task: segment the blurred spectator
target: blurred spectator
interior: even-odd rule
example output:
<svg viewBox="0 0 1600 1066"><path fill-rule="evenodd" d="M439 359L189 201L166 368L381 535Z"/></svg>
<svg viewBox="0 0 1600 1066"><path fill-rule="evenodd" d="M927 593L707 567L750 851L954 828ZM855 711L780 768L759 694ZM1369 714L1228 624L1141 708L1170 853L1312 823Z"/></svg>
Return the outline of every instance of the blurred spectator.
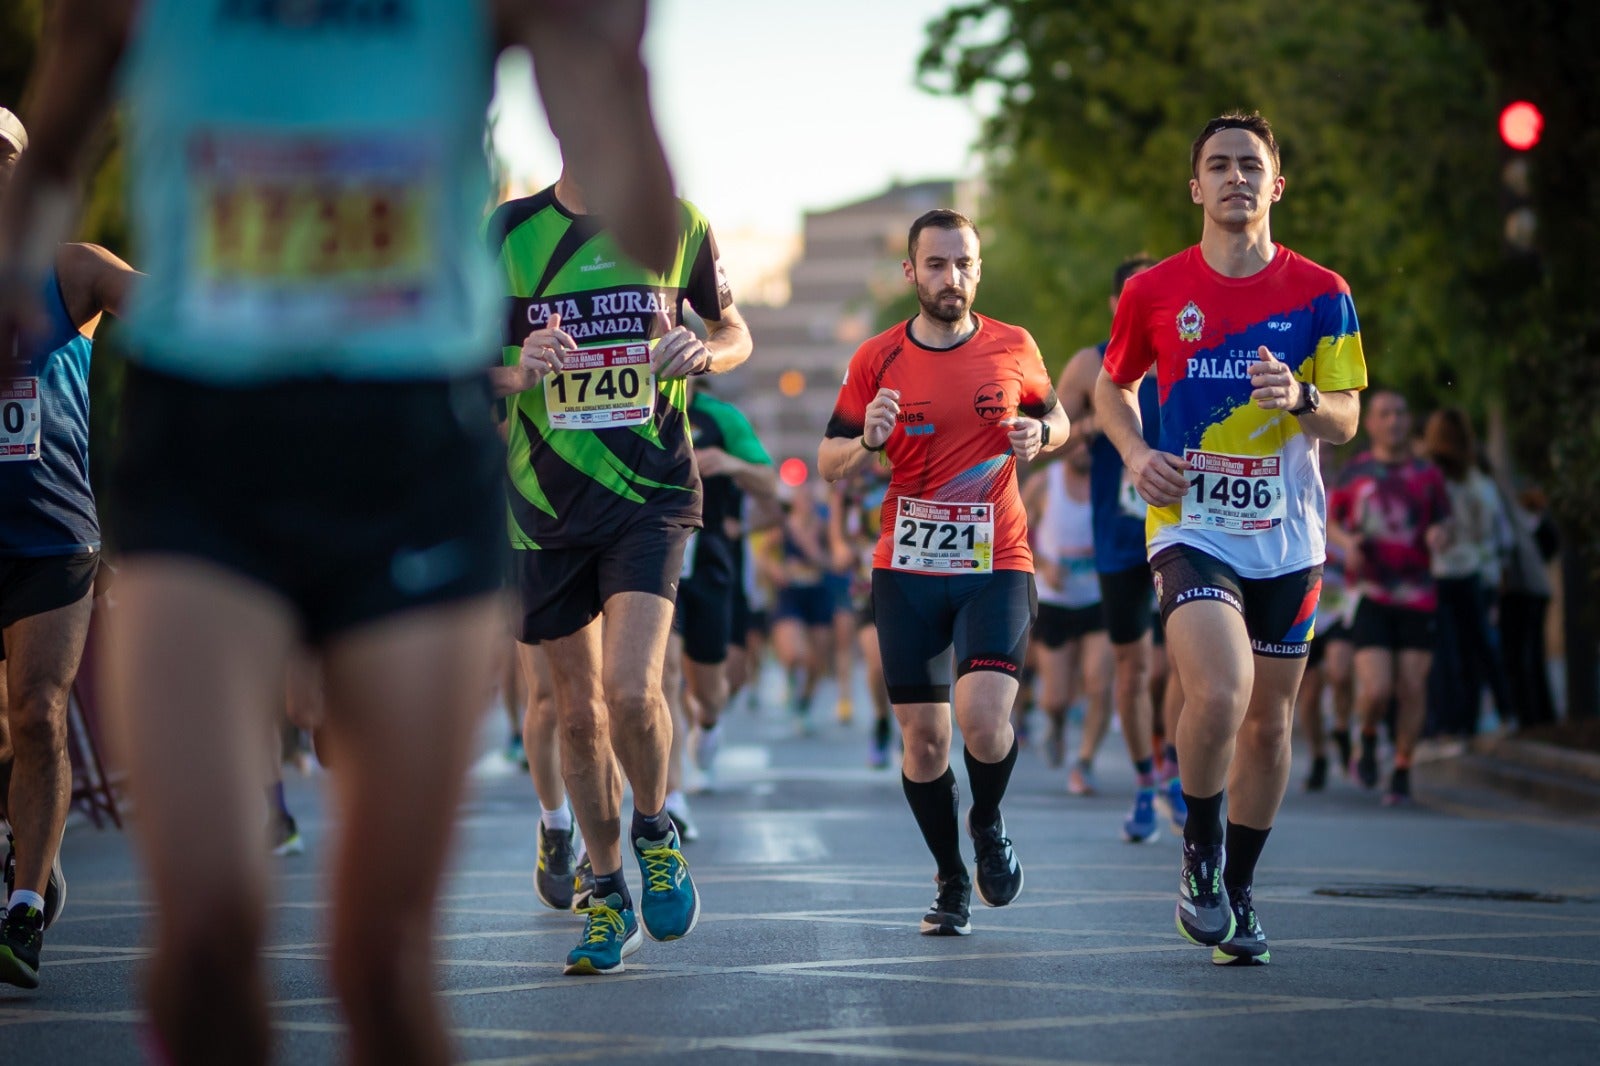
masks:
<svg viewBox="0 0 1600 1066"><path fill-rule="evenodd" d="M1422 451L1444 476L1450 507L1453 534L1448 545L1432 555L1431 566L1438 594L1434 660L1428 688L1428 732L1470 737L1476 733L1486 683L1491 690L1498 717L1503 723L1511 714L1498 654L1491 638L1489 616L1491 598L1497 596L1501 569L1501 547L1506 525L1494 481L1479 470L1476 442L1468 416L1458 408L1442 408L1428 417L1422 441Z"/></svg>
<svg viewBox="0 0 1600 1066"><path fill-rule="evenodd" d="M1545 620L1553 592L1547 567L1559 547L1555 527L1547 512L1547 501L1542 490L1530 487L1515 498L1503 493L1501 498L1508 515L1511 543L1504 569L1500 610L1501 647L1506 674L1510 710L1520 727L1543 725L1555 721L1555 708L1550 686L1545 641Z"/></svg>

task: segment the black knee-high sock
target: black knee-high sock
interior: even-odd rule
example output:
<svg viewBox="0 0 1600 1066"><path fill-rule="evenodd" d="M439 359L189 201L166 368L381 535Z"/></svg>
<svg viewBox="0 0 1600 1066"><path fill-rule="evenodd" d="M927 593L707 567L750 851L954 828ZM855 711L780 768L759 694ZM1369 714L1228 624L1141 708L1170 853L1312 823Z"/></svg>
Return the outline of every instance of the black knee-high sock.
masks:
<svg viewBox="0 0 1600 1066"><path fill-rule="evenodd" d="M1235 823L1229 819L1226 829L1226 859L1223 872L1223 883L1232 896L1238 890L1252 885L1256 866L1271 829L1252 828Z"/></svg>
<svg viewBox="0 0 1600 1066"><path fill-rule="evenodd" d="M1184 797L1188 810L1184 828L1184 840L1191 844L1211 846L1224 844L1224 838L1222 817L1223 791L1209 797L1199 797L1184 793Z"/></svg>
<svg viewBox="0 0 1600 1066"><path fill-rule="evenodd" d="M972 793L971 823L976 829L994 825L1000 818L999 807L1005 793L1017 759L1018 745L1015 740L1004 758L996 763L986 763L978 760L968 748L964 748L964 757Z"/></svg>
<svg viewBox="0 0 1600 1066"><path fill-rule="evenodd" d="M966 866L960 850L958 817L959 793L956 776L948 767L942 776L930 782L914 782L902 775L904 792L927 845L937 863L940 877L966 877Z"/></svg>

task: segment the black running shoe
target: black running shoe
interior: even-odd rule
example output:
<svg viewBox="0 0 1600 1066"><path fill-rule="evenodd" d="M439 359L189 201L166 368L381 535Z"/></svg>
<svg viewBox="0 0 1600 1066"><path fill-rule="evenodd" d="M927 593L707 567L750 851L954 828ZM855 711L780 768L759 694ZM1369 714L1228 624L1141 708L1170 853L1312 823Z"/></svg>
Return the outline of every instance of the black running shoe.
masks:
<svg viewBox="0 0 1600 1066"><path fill-rule="evenodd" d="M1409 805L1412 801L1409 767L1397 767L1393 770L1389 786L1382 800L1383 805L1392 807Z"/></svg>
<svg viewBox="0 0 1600 1066"><path fill-rule="evenodd" d="M1352 753L1351 736L1349 730L1333 730L1331 735L1339 754L1339 767L1342 772L1348 775L1351 763Z"/></svg>
<svg viewBox="0 0 1600 1066"><path fill-rule="evenodd" d="M595 876L589 856L585 854L579 862L573 875L572 892L572 908L575 913L591 906L595 889Z"/></svg>
<svg viewBox="0 0 1600 1066"><path fill-rule="evenodd" d="M920 930L923 935L934 936L964 936L970 933L970 907L971 881L964 876L949 878L935 877L938 890L935 900L921 919Z"/></svg>
<svg viewBox="0 0 1600 1066"><path fill-rule="evenodd" d="M32 907L19 904L0 918L0 982L27 989L39 988L40 952L44 922L43 913Z"/></svg>
<svg viewBox="0 0 1600 1066"><path fill-rule="evenodd" d="M565 911L573 907L576 859L575 850L575 826L564 830L548 828L542 820L538 823L537 836L538 854L534 882L537 896L544 905L552 909Z"/></svg>
<svg viewBox="0 0 1600 1066"><path fill-rule="evenodd" d="M1244 966L1269 964L1270 958L1266 935L1253 908L1251 887L1247 886L1230 894L1229 901L1236 925L1234 935L1214 947L1212 958L1213 964Z"/></svg>
<svg viewBox="0 0 1600 1066"><path fill-rule="evenodd" d="M1361 750L1356 761L1354 775L1363 788L1374 789L1378 783L1379 772L1377 756L1377 737L1364 735L1360 738Z"/></svg>
<svg viewBox="0 0 1600 1066"><path fill-rule="evenodd" d="M1315 756L1304 786L1307 792L1316 792L1324 790L1327 782L1328 762L1325 756Z"/></svg>
<svg viewBox="0 0 1600 1066"><path fill-rule="evenodd" d="M58 918L66 900L67 888L61 864L60 851L58 847L44 894L44 929L48 930ZM7 903L15 887L16 867L14 838L7 833L7 852L3 867L4 896L0 898L0 908Z"/></svg>
<svg viewBox="0 0 1600 1066"><path fill-rule="evenodd" d="M976 856L976 872L975 885L978 897L988 907L1001 907L1007 905L1017 897L1023 887L1024 875L1009 838L1005 834L1004 818L998 819L991 827L973 828L969 814L968 827L973 838Z"/></svg>
<svg viewBox="0 0 1600 1066"><path fill-rule="evenodd" d="M1215 946L1234 936L1236 923L1221 877L1224 854L1222 845L1195 845L1186 840L1183 844L1183 860L1180 878L1180 890L1176 913L1177 928L1186 939L1199 946Z"/></svg>

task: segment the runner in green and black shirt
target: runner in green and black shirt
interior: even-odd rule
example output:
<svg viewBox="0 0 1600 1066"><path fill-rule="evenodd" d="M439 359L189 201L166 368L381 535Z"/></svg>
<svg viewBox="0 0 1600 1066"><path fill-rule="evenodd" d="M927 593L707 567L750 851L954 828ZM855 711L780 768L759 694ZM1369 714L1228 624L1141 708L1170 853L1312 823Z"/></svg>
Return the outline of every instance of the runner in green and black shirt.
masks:
<svg viewBox="0 0 1600 1066"><path fill-rule="evenodd" d="M640 912L645 932L662 941L685 936L697 922L699 903L665 805L672 724L662 687L662 667L685 544L701 522L701 488L686 422L687 376L728 371L749 357L750 339L721 271L709 225L696 208L680 200L677 253L668 271L659 274L625 257L598 219L585 213L585 192L564 172L555 187L498 208L487 229L507 290L503 362L492 374L497 394L511 397L507 468L510 531L521 601L520 642L542 645L549 659L561 728L563 773L596 878L583 941L568 955L568 973L617 972L642 941L620 865L621 770L632 785L635 805L630 832L644 881ZM680 321L686 303L705 321L710 335L704 343Z"/></svg>
<svg viewBox="0 0 1600 1066"><path fill-rule="evenodd" d="M720 741L719 716L728 698L727 656L730 645L743 642L744 634L735 630L735 598L739 589L744 542L743 510L746 493L774 502L778 481L772 461L747 418L737 408L694 385L688 413L697 463L704 481L703 528L694 538L683 568L669 654L669 669L682 658L685 680L685 716L695 728L692 751L697 768L709 776ZM677 819L678 806L670 796L668 804Z"/></svg>

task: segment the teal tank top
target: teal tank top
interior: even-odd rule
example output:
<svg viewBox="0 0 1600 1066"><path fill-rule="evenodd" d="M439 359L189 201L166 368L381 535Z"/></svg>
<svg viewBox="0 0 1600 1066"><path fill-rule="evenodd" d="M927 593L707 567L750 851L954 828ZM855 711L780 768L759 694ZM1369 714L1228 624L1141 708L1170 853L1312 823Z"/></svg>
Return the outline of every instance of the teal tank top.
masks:
<svg viewBox="0 0 1600 1066"><path fill-rule="evenodd" d="M136 294L127 325L134 358L152 369L218 385L249 385L299 377L414 379L462 374L486 365L497 346L493 272L479 232L490 191L485 148L493 50L486 4L480 0L145 0L125 67L126 128L137 263L149 275Z"/></svg>

